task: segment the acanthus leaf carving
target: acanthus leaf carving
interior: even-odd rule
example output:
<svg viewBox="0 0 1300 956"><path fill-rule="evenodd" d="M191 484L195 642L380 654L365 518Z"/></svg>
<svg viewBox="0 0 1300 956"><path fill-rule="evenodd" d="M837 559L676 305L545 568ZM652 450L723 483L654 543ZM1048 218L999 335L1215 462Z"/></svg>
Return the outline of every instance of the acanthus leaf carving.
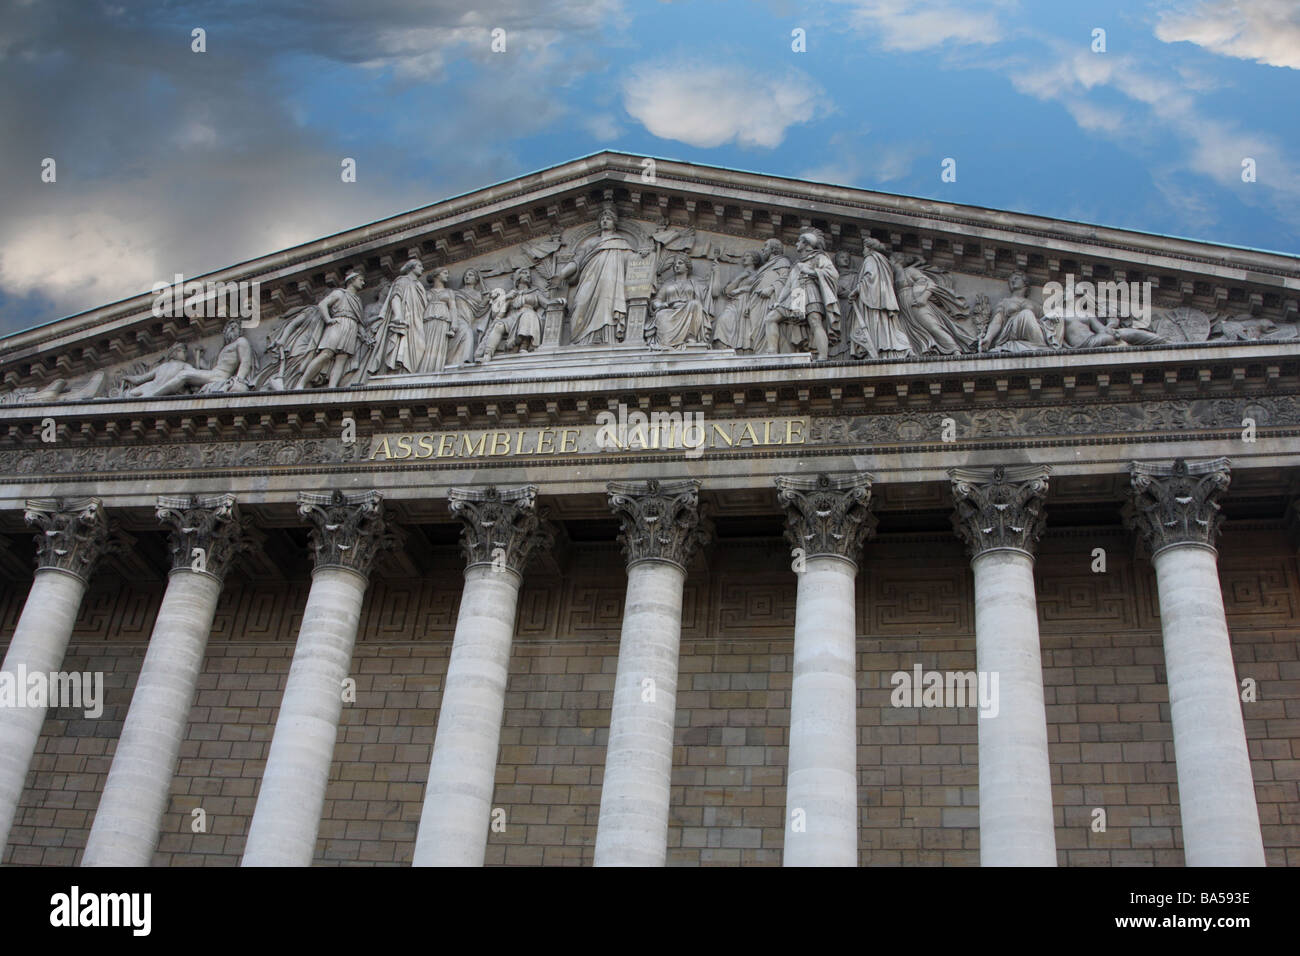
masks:
<svg viewBox="0 0 1300 956"><path fill-rule="evenodd" d="M462 522L460 541L467 567L486 563L522 574L531 559L554 545L555 530L536 506L537 486L527 485L518 488L452 489L449 494L449 512Z"/></svg>
<svg viewBox="0 0 1300 956"><path fill-rule="evenodd" d="M878 520L870 509L873 477L865 473L832 477L824 473L814 477L794 476L780 476L775 479L778 501L786 515L785 536L792 548L801 550L805 556L834 555L856 562L862 545L874 532Z"/></svg>
<svg viewBox="0 0 1300 956"><path fill-rule="evenodd" d="M300 492L298 496L298 514L311 522L310 545L316 569L339 566L367 577L377 556L400 545L401 536L397 529L390 527L385 516L382 496L376 491L346 492L336 490L329 494Z"/></svg>
<svg viewBox="0 0 1300 956"><path fill-rule="evenodd" d="M1134 462L1130 465L1131 497L1124 517L1129 526L1139 531L1153 554L1166 547L1181 544L1197 544L1213 547L1220 531L1221 511L1218 500L1226 492L1231 480L1229 459L1223 458L1193 462L1180 458L1169 464Z"/></svg>
<svg viewBox="0 0 1300 956"><path fill-rule="evenodd" d="M622 522L619 539L629 565L641 560L658 560L673 563L685 569L698 549L711 540L713 528L698 498L701 481L694 479L663 482L652 478L646 482L608 482L609 507Z"/></svg>
<svg viewBox="0 0 1300 956"><path fill-rule="evenodd" d="M36 562L39 569L56 569L76 576L87 582L99 559L115 549L111 537L115 530L109 522L101 499L93 497L78 499L35 499L27 501L24 516L26 524L37 527L36 542Z"/></svg>
<svg viewBox="0 0 1300 956"><path fill-rule="evenodd" d="M168 529L168 543L172 558L172 568L198 571L222 580L238 555L253 549L254 541L249 529L239 511L235 496L231 494L213 496L158 496L157 517Z"/></svg>
<svg viewBox="0 0 1300 956"><path fill-rule="evenodd" d="M956 468L949 471L955 505L952 521L955 532L965 542L972 559L989 550L1011 549L1033 554L1046 526L1046 516L1043 508L1048 488L1048 468L1041 466L1021 465L1017 466L999 466L989 469Z"/></svg>

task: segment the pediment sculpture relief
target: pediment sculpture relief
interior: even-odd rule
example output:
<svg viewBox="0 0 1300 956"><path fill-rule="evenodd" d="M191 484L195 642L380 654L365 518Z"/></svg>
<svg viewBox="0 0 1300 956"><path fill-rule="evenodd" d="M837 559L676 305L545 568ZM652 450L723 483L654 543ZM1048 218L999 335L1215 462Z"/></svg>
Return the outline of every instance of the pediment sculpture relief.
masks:
<svg viewBox="0 0 1300 956"><path fill-rule="evenodd" d="M1023 273L1013 273L1001 298L981 278L957 276L917 255L896 251L867 235L859 248L832 248L818 228L802 229L792 250L778 238L746 243L662 221L658 225L627 219L607 202L588 223L518 244L491 262L477 260L459 268L411 259L376 290L361 268L349 269L341 285L252 329L227 321L212 359L202 343L176 342L147 361L121 364L72 380L61 378L20 386L0 394L0 404L355 386L383 376L467 372L541 349L581 350L615 346L661 351L693 347L743 355L811 353L815 361L876 361L991 353L1025 353L1199 342L1272 342L1298 339L1298 324L1249 315L1212 315L1187 307L1150 311L1144 319L1104 313L1082 297L1068 304L1032 294Z"/></svg>

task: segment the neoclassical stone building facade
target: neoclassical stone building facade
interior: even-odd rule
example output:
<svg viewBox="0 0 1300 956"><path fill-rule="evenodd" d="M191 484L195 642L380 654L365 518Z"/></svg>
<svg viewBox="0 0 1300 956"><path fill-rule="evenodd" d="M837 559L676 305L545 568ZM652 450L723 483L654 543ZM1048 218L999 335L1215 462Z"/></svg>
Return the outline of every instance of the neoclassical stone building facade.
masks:
<svg viewBox="0 0 1300 956"><path fill-rule="evenodd" d="M1300 862L1300 513L1300 261L1289 257L605 152L238 267L0 339L0 644L0 823L6 863L109 865L507 864L684 865L1283 865ZM96 708L17 693L27 675L78 675L106 686Z"/></svg>

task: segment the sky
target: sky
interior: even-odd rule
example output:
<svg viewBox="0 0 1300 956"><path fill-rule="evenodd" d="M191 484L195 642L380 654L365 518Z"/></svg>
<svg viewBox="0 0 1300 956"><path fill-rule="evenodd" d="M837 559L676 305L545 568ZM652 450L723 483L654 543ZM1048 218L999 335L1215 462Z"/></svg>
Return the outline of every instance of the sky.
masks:
<svg viewBox="0 0 1300 956"><path fill-rule="evenodd" d="M223 3L75 0L0 0L0 335L39 325L143 292L178 273L194 277L601 150L616 150L1300 255L1300 0L692 0L233 0ZM356 182L343 182L343 159L355 160Z"/></svg>

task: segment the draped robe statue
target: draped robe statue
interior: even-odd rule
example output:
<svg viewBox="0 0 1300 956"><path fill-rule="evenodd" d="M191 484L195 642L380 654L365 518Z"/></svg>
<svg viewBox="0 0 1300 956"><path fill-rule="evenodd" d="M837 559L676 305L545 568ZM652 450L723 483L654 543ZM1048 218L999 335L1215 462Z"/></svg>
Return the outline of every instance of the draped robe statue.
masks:
<svg viewBox="0 0 1300 956"><path fill-rule="evenodd" d="M1050 347L1034 304L1025 294L1027 290L1025 277L1019 272L1012 274L1008 280L1010 295L999 302L995 308L984 336L980 343L982 352L1019 352L1043 350Z"/></svg>
<svg viewBox="0 0 1300 956"><path fill-rule="evenodd" d="M743 288L747 296L748 325L750 330L750 349L756 353L768 352L765 318L772 307L772 303L785 287L792 265L779 239L773 238L765 241L761 251L762 262L752 279ZM789 352L795 350L784 324L778 334L777 352Z"/></svg>
<svg viewBox="0 0 1300 956"><path fill-rule="evenodd" d="M470 364L475 362L476 351L487 331L487 326L490 319L490 305L489 296L480 272L476 269L470 268L463 274L460 287L454 291L455 303L446 360L447 367Z"/></svg>
<svg viewBox="0 0 1300 956"><path fill-rule="evenodd" d="M412 259L403 266L400 275L394 282L382 307L373 350L366 364L367 375L420 371L431 343L426 332L424 318L428 302L428 296L421 281L423 266L419 260Z"/></svg>
<svg viewBox="0 0 1300 956"><path fill-rule="evenodd" d="M975 336L960 324L958 317L966 314L967 306L965 299L943 285L914 261L910 263L900 252L891 257L903 326L916 354L957 354L973 351L975 347Z"/></svg>
<svg viewBox="0 0 1300 956"><path fill-rule="evenodd" d="M781 349L780 336L782 328L788 330L790 341L796 347L806 345L822 362L828 358L829 340L840 330L840 309L837 294L839 273L825 250L824 240L818 232L810 231L800 235L796 248L799 258L788 275L785 283L764 320L767 352L777 352Z"/></svg>
<svg viewBox="0 0 1300 956"><path fill-rule="evenodd" d="M849 301L849 336L853 358L902 358L912 353L912 347L899 318L899 305L895 289L893 268L884 253L884 245L867 236L864 240L863 260L858 272L858 281Z"/></svg>
<svg viewBox="0 0 1300 956"><path fill-rule="evenodd" d="M617 218L612 208L606 207L599 217L600 232L578 244L573 261L566 264L557 271L557 278L569 279L576 276L579 284L570 294L570 343L576 345L614 344L626 329L627 299L626 271L628 262L638 253L627 239L616 231Z"/></svg>
<svg viewBox="0 0 1300 956"><path fill-rule="evenodd" d="M658 347L677 348L688 343L709 343L712 337L713 303L717 279L717 265L715 261L709 280L691 279L689 258L679 254L672 261L674 275L661 286L652 304L652 312L646 326L647 339Z"/></svg>

